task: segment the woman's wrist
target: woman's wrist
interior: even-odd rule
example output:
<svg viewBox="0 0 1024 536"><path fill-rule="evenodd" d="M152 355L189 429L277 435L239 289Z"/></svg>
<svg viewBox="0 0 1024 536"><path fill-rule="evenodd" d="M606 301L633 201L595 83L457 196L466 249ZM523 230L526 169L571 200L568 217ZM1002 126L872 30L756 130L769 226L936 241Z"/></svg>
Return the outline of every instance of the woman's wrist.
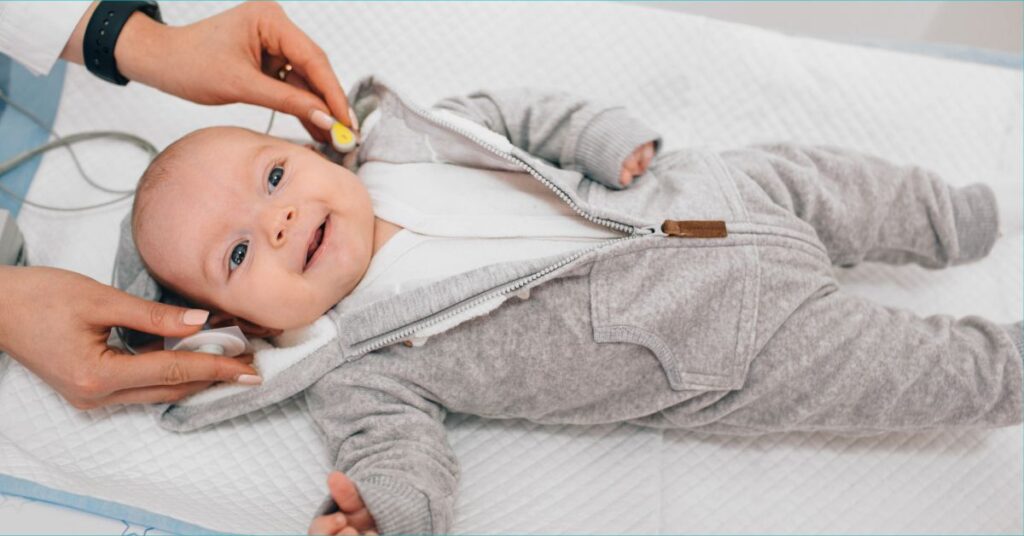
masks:
<svg viewBox="0 0 1024 536"><path fill-rule="evenodd" d="M76 25L65 46L60 55L60 58L73 63L84 64L83 41L87 25L99 2L95 0L84 13Z"/></svg>
<svg viewBox="0 0 1024 536"><path fill-rule="evenodd" d="M175 29L154 20L141 11L136 11L127 20L121 32L114 50L114 56L118 71L126 78L153 86L150 75L146 69L159 68L160 62L155 60L169 51L167 43L167 34Z"/></svg>
<svg viewBox="0 0 1024 536"><path fill-rule="evenodd" d="M172 29L154 20L141 11L136 11L125 22L114 48L114 56L118 71L130 80L136 80L148 85L147 79L150 78L146 71L147 66L151 68L159 63L154 61L166 41L166 33ZM92 3L77 24L60 56L64 60L79 64L84 64L83 42L88 24L99 2Z"/></svg>

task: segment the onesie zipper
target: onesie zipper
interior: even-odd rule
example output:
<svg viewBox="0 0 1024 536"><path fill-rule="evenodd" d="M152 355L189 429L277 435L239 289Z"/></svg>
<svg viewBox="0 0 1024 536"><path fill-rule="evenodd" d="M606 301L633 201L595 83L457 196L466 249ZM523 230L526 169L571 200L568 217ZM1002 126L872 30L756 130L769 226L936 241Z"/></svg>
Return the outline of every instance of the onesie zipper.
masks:
<svg viewBox="0 0 1024 536"><path fill-rule="evenodd" d="M595 245L576 252L567 257L532 274L478 295L461 304L414 322L396 330L362 342L357 344L354 349L357 354L364 354L409 338L418 332L460 315L489 301L512 294L533 282L573 262L586 254L614 243L643 236L643 234L633 234L626 236L603 241Z"/></svg>
<svg viewBox="0 0 1024 536"><path fill-rule="evenodd" d="M577 214L590 222L610 228L626 235L604 241L574 253L565 258L530 275L478 295L461 304L407 325L394 331L357 343L355 350L358 354L367 353L403 340L418 332L462 314L491 300L512 294L533 282L573 262L586 254L617 242L650 235L658 234L655 228L642 228L605 218L596 217L586 212L578 205L560 188L527 163L509 153L496 148L486 141L458 126L402 101L402 104L422 118L462 135L495 155L513 163L542 183Z"/></svg>
<svg viewBox="0 0 1024 536"><path fill-rule="evenodd" d="M639 227L605 218L598 217L588 213L572 200L570 196L526 162L512 154L495 147L485 140L449 121L409 104L396 95L395 96L404 106L420 117L465 137L499 157L514 164L542 183L577 214L590 222L610 228L627 235L601 242L591 247L580 250L561 260L535 273L478 295L459 305L454 305L445 310L387 333L356 343L354 349L358 355L367 353L409 338L416 333L462 314L487 302L512 294L533 282L575 261L584 255L618 242L653 235L700 238L726 237L725 221L686 221L666 220L661 227Z"/></svg>

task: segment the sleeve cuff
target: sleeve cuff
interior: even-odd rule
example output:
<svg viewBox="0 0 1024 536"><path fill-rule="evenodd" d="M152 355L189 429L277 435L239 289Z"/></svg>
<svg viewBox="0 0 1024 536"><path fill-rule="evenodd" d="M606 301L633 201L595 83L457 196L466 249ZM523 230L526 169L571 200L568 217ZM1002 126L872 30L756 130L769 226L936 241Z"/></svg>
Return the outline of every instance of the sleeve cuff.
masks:
<svg viewBox="0 0 1024 536"><path fill-rule="evenodd" d="M650 141L654 141L656 151L660 149L661 140L659 135L621 109L611 109L597 115L582 131L576 150L576 164L593 179L609 188L618 190L623 188L619 183L619 173L626 158L639 146Z"/></svg>
<svg viewBox="0 0 1024 536"><path fill-rule="evenodd" d="M10 56L36 75L46 75L59 57L76 25L90 5L89 2L17 2L0 5L0 51Z"/></svg>
<svg viewBox="0 0 1024 536"><path fill-rule="evenodd" d="M424 493L394 479L382 476L374 476L363 479L353 480L361 497L374 520L379 534L427 534L434 533L436 528L447 530L443 527L433 527L429 503ZM339 511L332 498L328 497L317 511L316 517Z"/></svg>
<svg viewBox="0 0 1024 536"><path fill-rule="evenodd" d="M996 198L991 188L982 182L959 188L951 188L951 198L959 252L956 258L952 259L955 265L983 258L991 251L998 236L999 219Z"/></svg>

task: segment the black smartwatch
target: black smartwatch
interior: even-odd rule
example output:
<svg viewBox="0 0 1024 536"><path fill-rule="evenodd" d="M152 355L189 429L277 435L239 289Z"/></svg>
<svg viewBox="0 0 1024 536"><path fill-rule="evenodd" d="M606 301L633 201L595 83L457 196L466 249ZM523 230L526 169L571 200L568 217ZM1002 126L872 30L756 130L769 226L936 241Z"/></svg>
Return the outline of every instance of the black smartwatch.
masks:
<svg viewBox="0 0 1024 536"><path fill-rule="evenodd" d="M115 46L125 23L134 12L140 11L158 22L162 22L159 7L155 1L100 1L87 24L83 42L83 52L85 67L95 75L109 82L119 85L125 85L130 81L118 71L114 55Z"/></svg>

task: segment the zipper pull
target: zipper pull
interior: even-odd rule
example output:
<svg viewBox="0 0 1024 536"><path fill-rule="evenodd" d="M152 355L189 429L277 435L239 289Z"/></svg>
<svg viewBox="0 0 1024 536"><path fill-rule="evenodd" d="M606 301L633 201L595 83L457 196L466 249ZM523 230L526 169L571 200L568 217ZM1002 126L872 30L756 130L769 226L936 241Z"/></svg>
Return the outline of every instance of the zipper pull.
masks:
<svg viewBox="0 0 1024 536"><path fill-rule="evenodd" d="M728 236L727 229L724 221L716 220L665 220L662 224L661 229L666 235L687 238L719 238Z"/></svg>
<svg viewBox="0 0 1024 536"><path fill-rule="evenodd" d="M429 337L411 337L410 339L403 341L403 345L407 347L420 347L424 345L428 338Z"/></svg>

